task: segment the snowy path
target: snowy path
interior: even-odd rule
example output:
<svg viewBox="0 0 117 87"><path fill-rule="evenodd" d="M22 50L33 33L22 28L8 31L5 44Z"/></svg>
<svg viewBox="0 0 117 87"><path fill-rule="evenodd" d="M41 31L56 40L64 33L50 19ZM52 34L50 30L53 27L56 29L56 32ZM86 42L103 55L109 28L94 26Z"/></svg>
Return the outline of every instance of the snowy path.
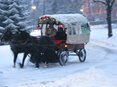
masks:
<svg viewBox="0 0 117 87"><path fill-rule="evenodd" d="M114 71L117 70L116 64L117 64L116 60L117 54L117 50L105 47L101 46L103 45L99 46L100 45L95 45L96 47L95 46L95 50L97 46L98 50L100 49L100 52L99 52L95 55L97 59L98 58L98 60L93 60L97 62L98 61L100 61L96 64L95 62L95 68L99 68L100 70L100 68L104 70L104 72L108 75L110 75L110 77L116 80L117 76L117 73ZM99 60L100 57L102 59ZM106 52L103 54L101 53ZM100 56L98 55L101 54Z"/></svg>
<svg viewBox="0 0 117 87"><path fill-rule="evenodd" d="M34 65L30 64L26 64L24 69L17 68L13 68L12 65L12 59L8 59L6 62L6 59L2 60L0 66L3 66L0 69L0 78L3 80L0 80L0 85L2 86L15 87L35 84L42 83L40 84L45 84L49 82L53 82L57 80L61 79L73 74L78 73L82 73L87 70L91 68L96 68L100 69L100 68L104 69L105 73L108 72L107 76L108 75L113 78L117 78L117 77L112 77L111 74L117 74L117 73L114 73L114 69L108 70L109 64L109 62L113 62L113 65L109 66L111 67L113 66L114 68L114 59L116 55L115 55L116 53L111 51L111 54L109 50L104 50L106 49L99 46L94 45L96 44L87 44L86 48L87 52L87 57L86 62L82 63L80 63L77 57L78 56L70 56L68 64L65 66L63 66L63 67L58 64L51 64L49 68L46 68L42 66L38 69L34 68ZM113 55L114 57L110 59L109 55ZM6 58L9 56L10 55L4 55L7 56L7 57L3 57ZM8 54L12 53L10 51L10 49ZM0 50L1 53L4 50ZM10 62L11 63L7 65L8 62ZM8 52L8 49L6 49L7 50ZM3 65L6 64L5 66ZM98 53L100 54L97 54ZM5 63L2 63L3 62ZM105 67L106 66L108 67Z"/></svg>
<svg viewBox="0 0 117 87"><path fill-rule="evenodd" d="M18 66L15 68L12 67L13 63L13 57L11 52L9 48L9 46L6 46L0 47L0 87L116 87L117 85L117 32L116 28L114 31L114 35L116 35L109 39L105 38L106 34L105 30L99 29L95 29L97 30L92 30L90 42L86 45L87 57L85 62L84 63L80 63L78 58L76 57L78 56L70 56L69 61L67 64L68 65L63 66L63 67L58 64L49 64L51 65L47 68L42 65L39 69L34 68L34 65L30 63L26 62L25 65L24 69L20 69ZM94 28L98 28L100 27L94 26L92 27ZM19 57L17 62L21 61ZM101 27L99 28L104 28L101 24ZM22 55L18 56L21 57Z"/></svg>

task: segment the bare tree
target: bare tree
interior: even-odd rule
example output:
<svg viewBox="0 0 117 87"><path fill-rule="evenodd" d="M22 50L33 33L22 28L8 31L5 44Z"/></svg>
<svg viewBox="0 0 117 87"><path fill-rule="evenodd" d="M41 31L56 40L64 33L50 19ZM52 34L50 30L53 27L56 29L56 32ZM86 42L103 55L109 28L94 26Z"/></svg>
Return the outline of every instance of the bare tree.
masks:
<svg viewBox="0 0 117 87"><path fill-rule="evenodd" d="M108 37L109 37L113 36L112 29L112 27L111 22L112 24L111 20L112 8L115 1L116 0L92 0L95 2L99 2L105 5L106 7L107 17L108 31Z"/></svg>

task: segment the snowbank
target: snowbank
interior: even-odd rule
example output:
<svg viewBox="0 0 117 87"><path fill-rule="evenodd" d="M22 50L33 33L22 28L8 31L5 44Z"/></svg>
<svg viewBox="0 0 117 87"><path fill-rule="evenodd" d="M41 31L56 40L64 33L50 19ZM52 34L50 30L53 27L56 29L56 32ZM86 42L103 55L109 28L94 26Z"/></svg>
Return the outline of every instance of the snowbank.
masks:
<svg viewBox="0 0 117 87"><path fill-rule="evenodd" d="M54 81L50 82L44 82L40 84L37 84L33 85L35 84L28 86L28 87L115 87L114 84L111 84L110 81L105 75L102 70L93 68L90 68L90 69L82 73L78 74L71 75L65 78L57 80L58 81L52 82ZM27 87L27 86L21 86L23 87Z"/></svg>

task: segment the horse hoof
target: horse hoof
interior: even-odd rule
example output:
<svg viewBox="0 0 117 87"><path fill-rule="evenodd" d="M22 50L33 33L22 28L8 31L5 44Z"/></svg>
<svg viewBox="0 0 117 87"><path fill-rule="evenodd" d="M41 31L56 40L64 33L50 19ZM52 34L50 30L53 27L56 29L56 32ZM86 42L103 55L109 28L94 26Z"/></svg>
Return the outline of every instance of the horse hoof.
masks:
<svg viewBox="0 0 117 87"><path fill-rule="evenodd" d="M13 68L15 68L15 65L13 65Z"/></svg>
<svg viewBox="0 0 117 87"><path fill-rule="evenodd" d="M19 64L20 68L23 68L23 66L20 62Z"/></svg>
<svg viewBox="0 0 117 87"><path fill-rule="evenodd" d="M23 68L23 66L20 66L20 68Z"/></svg>
<svg viewBox="0 0 117 87"><path fill-rule="evenodd" d="M37 66L36 64L36 68L39 68L38 64Z"/></svg>
<svg viewBox="0 0 117 87"><path fill-rule="evenodd" d="M36 66L36 68L39 68L39 66Z"/></svg>

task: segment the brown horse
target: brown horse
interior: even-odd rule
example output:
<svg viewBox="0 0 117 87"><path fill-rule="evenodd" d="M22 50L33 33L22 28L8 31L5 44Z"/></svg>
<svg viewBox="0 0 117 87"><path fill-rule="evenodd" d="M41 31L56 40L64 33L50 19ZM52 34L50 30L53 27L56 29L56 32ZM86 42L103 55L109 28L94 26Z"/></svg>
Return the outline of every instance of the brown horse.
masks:
<svg viewBox="0 0 117 87"><path fill-rule="evenodd" d="M15 33L14 33L7 29L7 30L4 31L2 37L1 36L1 41L9 43L11 49L13 53L14 57L13 61L14 63L13 67L17 66L16 65L16 62L18 54L20 53L24 53L22 63L21 62L20 66L22 69L24 65L24 62L27 56L30 52L30 51L29 47L30 49L29 45L35 44L39 44L37 43L39 42L37 38L35 37L30 36L29 33L28 33L25 31L19 31Z"/></svg>
<svg viewBox="0 0 117 87"><path fill-rule="evenodd" d="M22 69L24 67L24 63L26 58L28 54L31 54L30 61L36 64L34 65L37 67L39 67L39 63L41 62L46 63L53 62L57 62L58 60L57 54L55 52L56 47L53 41L50 37L46 36L41 36L39 39L35 37L28 35L30 34L25 31L21 31L17 32L14 34L10 31L8 30L6 31L5 31L1 39L3 41L9 42L11 49L14 55L14 61L13 59L14 64L14 68L16 66L16 62L18 54L20 53L24 53L23 59L21 64L20 62L19 64Z"/></svg>

